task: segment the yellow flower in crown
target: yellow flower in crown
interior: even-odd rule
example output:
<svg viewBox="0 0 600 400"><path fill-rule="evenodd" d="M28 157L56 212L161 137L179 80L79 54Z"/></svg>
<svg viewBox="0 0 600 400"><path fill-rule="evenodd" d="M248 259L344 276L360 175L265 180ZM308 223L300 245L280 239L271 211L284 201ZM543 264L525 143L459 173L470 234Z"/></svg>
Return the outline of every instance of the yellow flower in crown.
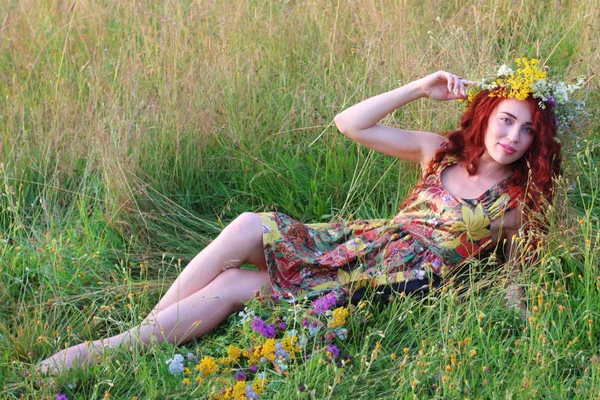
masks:
<svg viewBox="0 0 600 400"><path fill-rule="evenodd" d="M546 78L546 72L539 68L540 61L536 59L519 58L515 60L518 67L516 71L510 74L506 78L506 84L508 87L504 88L508 93L503 97L514 98L521 100L525 100L529 95L533 93L533 86L536 81Z"/></svg>
<svg viewBox="0 0 600 400"><path fill-rule="evenodd" d="M556 133L560 135L580 126L590 114L586 111L586 105L584 101L575 101L569 97L575 91L582 88L584 84L584 77L579 77L576 83L568 84L564 82L552 80L547 77L547 67L540 66L540 59L522 57L515 60L515 69L503 64L494 76L484 78L467 87L467 105L471 103L479 93L484 90L488 91L490 97L514 98L520 100L524 100L531 96L538 101L538 107L542 109L549 109L554 116L556 127Z"/></svg>
<svg viewBox="0 0 600 400"><path fill-rule="evenodd" d="M276 221L271 218L267 216L261 216L262 227L263 237L263 241L265 245L273 243L281 238L281 232L279 231L279 227Z"/></svg>

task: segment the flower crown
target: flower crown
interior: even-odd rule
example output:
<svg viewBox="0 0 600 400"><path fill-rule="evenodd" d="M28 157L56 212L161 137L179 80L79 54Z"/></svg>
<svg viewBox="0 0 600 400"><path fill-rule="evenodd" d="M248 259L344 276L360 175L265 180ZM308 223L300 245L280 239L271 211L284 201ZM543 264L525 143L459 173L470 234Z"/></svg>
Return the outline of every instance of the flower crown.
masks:
<svg viewBox="0 0 600 400"><path fill-rule="evenodd" d="M566 84L562 82L551 80L547 78L548 67L539 68L540 60L524 58L515 59L516 71L504 64L499 68L495 77L487 77L469 86L467 90L468 97L466 101L469 105L481 90L490 90L490 97L514 98L520 100L524 100L530 96L539 100L538 105L541 109L549 109L553 112L557 135L561 135L573 128L577 123L578 127L588 115L584 101L575 101L568 98L574 91L582 88L585 80L581 76L575 84Z"/></svg>

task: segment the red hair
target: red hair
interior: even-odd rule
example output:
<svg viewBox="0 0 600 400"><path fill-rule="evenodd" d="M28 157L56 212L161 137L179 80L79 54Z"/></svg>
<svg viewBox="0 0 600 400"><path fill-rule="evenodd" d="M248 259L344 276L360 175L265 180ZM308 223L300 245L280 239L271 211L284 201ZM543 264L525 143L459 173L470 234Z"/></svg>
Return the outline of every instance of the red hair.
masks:
<svg viewBox="0 0 600 400"><path fill-rule="evenodd" d="M531 211L540 211L544 199L551 202L553 194L553 184L552 180L560 174L561 154L561 145L555 140L556 128L553 115L549 108L541 109L538 105L539 100L530 96L524 101L529 104L532 115L532 121L535 132L535 140L523 157L513 164L513 184L521 187L528 195L524 202ZM459 161L465 165L470 176L477 172L478 162L485 150L484 140L489 118L494 110L505 97L489 97L490 91L484 90L479 93L462 116L459 130L449 132L447 145L440 148L436 153L430 163L426 175L432 174L439 165L446 155L454 155Z"/></svg>

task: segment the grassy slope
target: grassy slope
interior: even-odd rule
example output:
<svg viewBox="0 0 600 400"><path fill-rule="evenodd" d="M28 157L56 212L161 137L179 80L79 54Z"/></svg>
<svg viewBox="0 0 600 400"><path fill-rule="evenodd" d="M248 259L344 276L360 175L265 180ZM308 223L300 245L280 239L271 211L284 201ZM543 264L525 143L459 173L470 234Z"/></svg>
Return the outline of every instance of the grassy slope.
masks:
<svg viewBox="0 0 600 400"><path fill-rule="evenodd" d="M567 78L595 75L598 63L598 4L563 1L550 8L538 2L414 2L222 1L210 2L70 3L24 1L2 1L5 18L0 36L1 184L0 191L0 392L3 398L52 396L56 385L35 386L35 379L23 379L19 372L66 344L95 338L127 328L147 312L176 271L230 220L242 211L278 210L306 221L322 221L334 218L391 216L416 176L415 167L370 152L348 141L331 126L335 113L364 98L441 68L474 78L519 55L539 56ZM379 397L500 397L589 396L598 394L599 295L597 285L599 205L597 171L600 155L597 127L593 126L588 140L568 152L567 176L551 214L552 228L528 274L524 276L530 307L539 306L531 321L522 321L502 306L498 287L474 290L459 298L452 290L422 304L411 298L385 307L373 306L374 316L352 322L348 346L356 360L334 386L335 370L309 362L272 383L269 394L296 397L299 383L312 388L301 396ZM122 354L93 372L80 372L57 383L80 382L70 397L95 398L108 389L114 397L163 397L165 393L189 393L167 375L157 360L177 350L165 345L144 355ZM393 114L387 122L416 129L447 130L454 126L461 105L418 101ZM201 345L226 343L236 335L226 327ZM380 340L382 357L367 366L361 356L371 357L375 339ZM597 89L593 80L588 99L591 111L598 107ZM388 354L402 354L406 346L411 357L402 367L402 357L392 361Z"/></svg>

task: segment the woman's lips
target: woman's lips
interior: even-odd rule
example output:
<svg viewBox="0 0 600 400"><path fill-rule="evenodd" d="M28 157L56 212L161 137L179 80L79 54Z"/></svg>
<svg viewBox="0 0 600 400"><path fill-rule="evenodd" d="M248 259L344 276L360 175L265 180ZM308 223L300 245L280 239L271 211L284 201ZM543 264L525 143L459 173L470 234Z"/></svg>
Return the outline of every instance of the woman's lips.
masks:
<svg viewBox="0 0 600 400"><path fill-rule="evenodd" d="M505 153L510 155L516 153L517 151L515 148L509 145L504 144L500 144L501 147Z"/></svg>

